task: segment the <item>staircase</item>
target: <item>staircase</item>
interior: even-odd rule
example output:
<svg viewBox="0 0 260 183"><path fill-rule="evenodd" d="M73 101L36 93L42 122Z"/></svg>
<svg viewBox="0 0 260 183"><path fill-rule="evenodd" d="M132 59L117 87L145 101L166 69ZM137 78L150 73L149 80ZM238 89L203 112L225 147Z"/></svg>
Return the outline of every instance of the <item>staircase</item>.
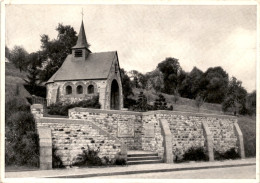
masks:
<svg viewBox="0 0 260 183"><path fill-rule="evenodd" d="M148 164L163 163L163 160L157 155L159 154L154 152L140 151L128 151L127 158L127 164L129 165L144 164Z"/></svg>

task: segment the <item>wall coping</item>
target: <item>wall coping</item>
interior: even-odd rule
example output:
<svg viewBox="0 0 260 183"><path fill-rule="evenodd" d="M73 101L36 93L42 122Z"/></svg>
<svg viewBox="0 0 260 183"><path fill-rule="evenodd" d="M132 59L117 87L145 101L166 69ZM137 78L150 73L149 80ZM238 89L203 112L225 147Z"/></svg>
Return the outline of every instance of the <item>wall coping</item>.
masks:
<svg viewBox="0 0 260 183"><path fill-rule="evenodd" d="M142 114L142 112L127 111L123 110L108 110L100 109L84 108L77 107L75 108L69 109L69 113L73 111L78 112L84 112L99 113L114 114L120 114L133 115L137 115L141 116Z"/></svg>
<svg viewBox="0 0 260 183"><path fill-rule="evenodd" d="M69 113L73 111L78 112L86 112L97 113L116 114L134 115L143 116L161 114L180 115L190 116L203 117L223 118L227 118L236 119L238 118L236 116L226 115L215 114L199 113L190 112L174 111L158 110L154 111L142 112L126 111L118 110L107 110L99 109L83 108L78 107L70 109L69 108Z"/></svg>

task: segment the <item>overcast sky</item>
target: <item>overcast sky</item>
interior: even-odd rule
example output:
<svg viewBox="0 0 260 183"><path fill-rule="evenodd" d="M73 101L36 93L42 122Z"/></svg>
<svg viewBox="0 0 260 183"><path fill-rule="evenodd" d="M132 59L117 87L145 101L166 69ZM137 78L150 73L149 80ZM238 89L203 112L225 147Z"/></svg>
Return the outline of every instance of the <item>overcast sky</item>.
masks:
<svg viewBox="0 0 260 183"><path fill-rule="evenodd" d="M204 71L211 67L220 66L229 73L229 77L234 76L243 82L243 86L250 92L256 88L256 6L250 5L237 5L233 6L223 5L214 6L162 5L39 5L6 5L6 45L11 49L16 45L21 45L29 52L40 50L40 35L45 34L49 35L52 39L57 37L57 32L55 29L60 22L66 25L71 25L78 33L82 19L81 14L82 7L84 12L83 20L88 41L91 45L90 50L94 52L112 51L116 50L119 56L120 66L128 71L135 69L143 73L154 70L159 62L163 61L167 57L174 57L178 59L182 68L189 73L194 66Z"/></svg>

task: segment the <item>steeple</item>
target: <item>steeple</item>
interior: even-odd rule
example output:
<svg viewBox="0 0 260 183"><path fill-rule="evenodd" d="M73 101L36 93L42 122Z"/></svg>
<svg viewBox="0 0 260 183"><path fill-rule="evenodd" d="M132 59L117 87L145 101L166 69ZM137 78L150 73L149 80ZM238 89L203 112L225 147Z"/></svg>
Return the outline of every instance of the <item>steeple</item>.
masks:
<svg viewBox="0 0 260 183"><path fill-rule="evenodd" d="M78 36L77 42L75 46L73 47L72 48L72 53L75 61L85 60L88 56L89 52L90 53L92 52L88 49L90 45L88 43L86 38L84 26L83 21L83 19L81 25L80 30Z"/></svg>
<svg viewBox="0 0 260 183"><path fill-rule="evenodd" d="M73 48L72 46L72 49L83 48L87 48L88 50L89 44L87 43L86 34L85 36L85 31L83 21L82 21L79 34L78 36L77 43Z"/></svg>

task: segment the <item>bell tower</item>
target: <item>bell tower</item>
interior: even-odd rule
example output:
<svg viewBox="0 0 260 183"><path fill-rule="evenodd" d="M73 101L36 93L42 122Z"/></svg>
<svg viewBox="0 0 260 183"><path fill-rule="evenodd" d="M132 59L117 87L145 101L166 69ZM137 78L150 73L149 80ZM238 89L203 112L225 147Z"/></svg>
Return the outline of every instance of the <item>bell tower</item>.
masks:
<svg viewBox="0 0 260 183"><path fill-rule="evenodd" d="M89 53L91 53L92 52L88 49L90 45L88 43L86 38L85 31L84 27L83 20L82 21L79 34L78 33L78 37L76 45L73 48L72 46L72 51L73 57L75 61L81 61L86 59Z"/></svg>

